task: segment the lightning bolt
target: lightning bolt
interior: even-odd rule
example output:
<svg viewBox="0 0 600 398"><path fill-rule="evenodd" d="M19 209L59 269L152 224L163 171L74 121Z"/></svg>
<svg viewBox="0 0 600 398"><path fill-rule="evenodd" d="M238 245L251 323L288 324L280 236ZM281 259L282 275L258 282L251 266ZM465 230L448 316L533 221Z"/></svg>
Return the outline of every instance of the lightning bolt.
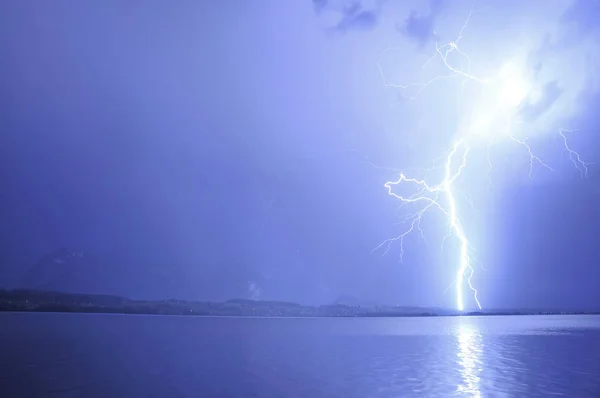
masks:
<svg viewBox="0 0 600 398"><path fill-rule="evenodd" d="M447 70L447 74L436 76L423 83L397 84L388 82L380 62L381 56L394 49L390 47L384 50L377 59L377 64L383 83L386 87L401 90L402 94L410 90L417 92L408 99L413 99L440 79L460 79L461 86L470 81L492 91L488 102L493 105L486 111L479 112L479 118L470 123L466 131L460 131L444 155L433 162L433 167L420 171L424 172L443 171L442 176L433 184L426 179L411 178L402 172L396 180L389 181L384 184L388 194L401 202L401 207L407 206L413 209L402 221L407 227L402 233L395 237L385 240L375 247L373 251L383 250L383 255L387 254L392 244L398 243L400 247L400 261L403 262L405 237L417 232L423 240L424 234L421 224L424 216L430 212L437 211L444 217L448 230L447 234L443 237L441 250L444 250L444 242L449 238L455 238L458 244L458 256L455 261L456 271L455 279L447 289L454 285L456 294L456 307L461 313L465 308L464 290L467 286L477 307L482 310L477 291L472 282L474 271L474 264L479 262L462 223L464 210L459 208L457 181L463 176L463 172L469 165L469 155L474 151L484 149L486 153L488 167L487 176L490 183L494 188L490 175L493 165L490 155L490 149L497 144L507 142L512 143L524 151L529 160L529 179L536 164L553 172L553 169L534 153L526 138L520 138L515 132L515 126L524 123L517 120L520 105L529 93L510 68L502 69L498 75L491 78L481 78L471 73L471 58L459 46L474 12L474 3L455 41L441 45L436 43L434 55L421 67L424 69L438 58ZM587 176L589 164L583 161L578 153L569 146L566 134L577 130L560 129L559 133L571 161L583 176ZM456 53L463 62L463 67L455 66L448 56ZM493 135L483 144L480 131L494 131ZM396 193L401 187L412 190L410 196Z"/></svg>

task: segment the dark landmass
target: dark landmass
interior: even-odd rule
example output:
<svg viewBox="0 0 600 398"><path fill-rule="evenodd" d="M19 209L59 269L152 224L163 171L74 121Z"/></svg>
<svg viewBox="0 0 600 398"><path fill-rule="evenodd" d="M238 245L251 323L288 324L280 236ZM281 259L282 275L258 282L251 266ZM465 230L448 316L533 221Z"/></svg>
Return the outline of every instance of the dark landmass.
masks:
<svg viewBox="0 0 600 398"><path fill-rule="evenodd" d="M315 306L307 306L295 303L272 301L259 301L236 299L223 302L197 302L177 300L148 301L134 300L116 296L88 294L78 294L37 290L19 289L15 290L0 290L0 311L9 312L60 312L83 313L155 314L160 315L228 316L293 317L414 317L447 316L529 315L540 314L599 314L600 312L572 311L495 311L459 313L455 311L436 308L429 308L390 306L367 306L338 304Z"/></svg>

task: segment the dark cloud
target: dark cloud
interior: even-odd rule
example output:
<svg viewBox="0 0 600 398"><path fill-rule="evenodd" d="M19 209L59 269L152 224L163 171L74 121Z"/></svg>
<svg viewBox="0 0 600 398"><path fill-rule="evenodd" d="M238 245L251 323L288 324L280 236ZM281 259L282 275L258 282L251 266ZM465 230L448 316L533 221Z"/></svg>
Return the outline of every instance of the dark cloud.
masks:
<svg viewBox="0 0 600 398"><path fill-rule="evenodd" d="M599 30L598 19L598 14L600 11L600 1L596 0L577 0L567 11L563 17L563 22L564 22L576 28L574 33L583 34L588 34Z"/></svg>
<svg viewBox="0 0 600 398"><path fill-rule="evenodd" d="M535 120L547 111L559 98L563 94L564 90L560 88L557 81L553 81L548 83L543 87L542 92L541 99L535 103L525 105L522 110L522 113L526 120L533 121Z"/></svg>
<svg viewBox="0 0 600 398"><path fill-rule="evenodd" d="M398 25L397 29L403 34L419 43L421 46L427 44L430 40L435 38L434 27L435 20L441 9L443 4L443 0L431 0L429 12L423 15L418 13L416 10L412 10L407 18L405 19L403 23Z"/></svg>
<svg viewBox="0 0 600 398"><path fill-rule="evenodd" d="M313 6L315 13L320 14L326 7L328 3L328 1L326 0L312 0Z"/></svg>
<svg viewBox="0 0 600 398"><path fill-rule="evenodd" d="M375 28L378 22L378 18L377 14L373 11L359 9L354 11L354 9L350 12L345 13L344 17L337 26L337 29L342 31L351 30L370 30Z"/></svg>
<svg viewBox="0 0 600 398"><path fill-rule="evenodd" d="M314 9L316 14L320 15L324 10L328 9L340 13L342 17L340 21L330 29L340 32L345 32L351 30L361 30L365 31L374 29L378 25L381 6L383 0L377 2L374 9L367 9L360 1L353 1L340 4L340 2L328 0L312 0Z"/></svg>

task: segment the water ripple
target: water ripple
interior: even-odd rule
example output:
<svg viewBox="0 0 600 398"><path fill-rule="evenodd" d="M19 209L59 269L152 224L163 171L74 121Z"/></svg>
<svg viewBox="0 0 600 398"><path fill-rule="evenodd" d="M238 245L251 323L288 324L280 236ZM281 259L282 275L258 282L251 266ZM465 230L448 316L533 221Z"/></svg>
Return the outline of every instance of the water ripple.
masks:
<svg viewBox="0 0 600 398"><path fill-rule="evenodd" d="M488 397L537 396L600 397L600 316L553 316L355 319L254 319L46 314L0 314L3 327L0 332L0 396L73 397L268 397Z"/></svg>

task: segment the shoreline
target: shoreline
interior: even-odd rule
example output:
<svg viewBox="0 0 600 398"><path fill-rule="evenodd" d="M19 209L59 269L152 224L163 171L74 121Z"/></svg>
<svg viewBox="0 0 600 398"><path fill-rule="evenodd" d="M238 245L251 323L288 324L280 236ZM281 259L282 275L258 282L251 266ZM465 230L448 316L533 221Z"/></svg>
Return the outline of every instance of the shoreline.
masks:
<svg viewBox="0 0 600 398"><path fill-rule="evenodd" d="M268 319L337 319L342 318L346 319L359 318L365 319L372 318L379 318L383 319L396 318L427 318L478 317L498 317L509 316L513 317L526 316L600 316L600 312L587 312L583 311L563 312L517 312L511 313L507 312L499 313L496 312L488 313L445 314L437 315L416 315L408 314L386 315L324 315L302 316L298 315L280 316L275 315L271 316L267 315L235 315L197 314L193 313L187 314L167 314L140 312L110 311L81 311L77 310L69 311L39 310L35 309L29 310L14 310L0 309L0 314L4 313L23 314L63 314L118 315L180 317L209 318L227 318Z"/></svg>
<svg viewBox="0 0 600 398"><path fill-rule="evenodd" d="M210 317L293 318L369 318L452 317L512 316L533 315L600 315L599 310L517 309L495 309L484 311L459 311L437 307L426 307L335 304L312 306L289 302L273 301L259 301L240 299L234 299L223 302L215 302L187 301L174 299L162 300L137 300L116 296L19 289L13 290L0 290L0 312L39 313L91 313L133 315L156 315Z"/></svg>

